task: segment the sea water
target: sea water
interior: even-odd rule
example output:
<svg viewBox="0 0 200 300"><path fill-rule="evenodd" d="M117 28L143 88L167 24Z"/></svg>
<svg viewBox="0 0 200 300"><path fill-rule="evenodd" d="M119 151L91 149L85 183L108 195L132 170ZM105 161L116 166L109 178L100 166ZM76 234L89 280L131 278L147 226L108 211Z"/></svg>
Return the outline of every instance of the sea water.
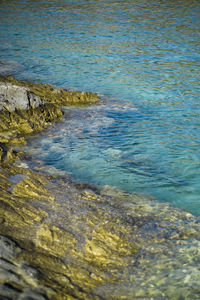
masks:
<svg viewBox="0 0 200 300"><path fill-rule="evenodd" d="M129 192L141 193L155 197L159 201L169 202L173 205L198 215L200 214L200 110L199 87L200 45L199 41L200 5L198 0L161 1L161 0L140 1L90 0L85 1L75 0L49 1L15 0L11 1L0 0L0 73L13 75L19 79L53 84L60 87L97 92L103 100L99 104L85 108L65 108L66 116L62 122L30 142L35 154L41 158L45 164L71 173L75 179L102 185L112 185Z"/></svg>

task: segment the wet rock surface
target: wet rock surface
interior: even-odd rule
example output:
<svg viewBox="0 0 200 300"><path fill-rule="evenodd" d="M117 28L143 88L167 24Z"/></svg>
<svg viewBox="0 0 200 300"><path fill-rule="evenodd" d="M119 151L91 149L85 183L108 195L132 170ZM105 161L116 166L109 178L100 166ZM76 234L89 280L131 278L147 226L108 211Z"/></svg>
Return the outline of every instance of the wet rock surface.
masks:
<svg viewBox="0 0 200 300"><path fill-rule="evenodd" d="M0 131L2 135L0 147L0 275L0 299L137 299L199 299L200 293L200 250L200 223L198 219L190 214L171 207L167 204L160 203L141 195L126 193L108 186L101 188L91 185L74 182L72 178L66 174L56 175L50 172L39 164L31 168L28 161L22 160L21 154L11 148L9 143L14 143L14 139L25 139L28 133L35 131L21 129L27 121L37 114L40 118L32 120L32 124L40 130L46 126L37 127L37 120L43 118L41 124L45 123L46 117L51 114L48 110L49 105L57 116L62 111L54 104L40 104L37 108L31 108L33 115L29 110L10 111L6 109L0 113ZM29 122L24 128L32 128Z"/></svg>
<svg viewBox="0 0 200 300"><path fill-rule="evenodd" d="M40 168L34 171L17 166L19 162L10 168L1 170L0 185L4 190L0 197L1 209L0 243L2 295L6 295L12 299L32 293L36 299L149 299L199 299L200 288L199 284L200 274L199 265L200 255L199 251L200 243L200 224L196 218L189 213L183 212L137 194L129 194L107 187L100 189L94 189L89 186L75 183L65 176L54 176L48 175ZM23 193L25 185L29 192Z"/></svg>

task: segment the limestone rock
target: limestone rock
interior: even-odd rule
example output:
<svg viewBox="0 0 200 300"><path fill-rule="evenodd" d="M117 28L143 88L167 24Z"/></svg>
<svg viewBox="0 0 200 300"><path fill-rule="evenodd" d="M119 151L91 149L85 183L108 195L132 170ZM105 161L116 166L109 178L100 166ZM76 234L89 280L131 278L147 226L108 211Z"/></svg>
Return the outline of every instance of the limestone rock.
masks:
<svg viewBox="0 0 200 300"><path fill-rule="evenodd" d="M39 96L37 96L30 92L30 89L29 89L25 87L14 85L10 83L2 82L0 82L0 111L2 110L15 111L16 109L21 110L26 110L30 108L35 108L45 103Z"/></svg>
<svg viewBox="0 0 200 300"><path fill-rule="evenodd" d="M10 83L16 86L21 86L27 88L32 93L40 97L47 102L58 105L89 105L87 104L95 103L99 101L99 96L95 93L80 91L69 91L65 89L60 88L56 88L55 86L47 84L31 83L24 81L19 81L14 78L10 76L9 77L1 76L0 77L0 81L7 83Z"/></svg>
<svg viewBox="0 0 200 300"><path fill-rule="evenodd" d="M59 107L65 105L87 105L99 101L98 95L94 93L74 91L69 91L46 84L36 84L23 81L19 81L12 77L0 76L0 143L13 144L26 143L25 136L40 131L50 125L51 125L52 121L58 121L63 115L63 113Z"/></svg>

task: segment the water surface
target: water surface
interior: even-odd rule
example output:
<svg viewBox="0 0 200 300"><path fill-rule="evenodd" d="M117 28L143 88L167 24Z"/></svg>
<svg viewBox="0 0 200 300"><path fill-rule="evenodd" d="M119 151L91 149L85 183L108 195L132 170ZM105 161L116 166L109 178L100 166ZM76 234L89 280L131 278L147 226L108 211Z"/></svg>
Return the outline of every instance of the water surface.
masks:
<svg viewBox="0 0 200 300"><path fill-rule="evenodd" d="M199 71L200 52L199 35L200 11L199 1L157 1L116 1L112 0L86 1L65 0L39 1L24 0L14 1L1 0L0 6L0 73L15 75L19 79L26 79L37 82L44 82L68 88L97 92L106 100L103 104L83 109L67 109L70 113L64 122L31 142L36 155L40 155L44 163L72 173L76 179L95 183L101 185L109 184L127 191L143 193L154 197L160 201L170 202L174 205L200 215L200 130Z"/></svg>

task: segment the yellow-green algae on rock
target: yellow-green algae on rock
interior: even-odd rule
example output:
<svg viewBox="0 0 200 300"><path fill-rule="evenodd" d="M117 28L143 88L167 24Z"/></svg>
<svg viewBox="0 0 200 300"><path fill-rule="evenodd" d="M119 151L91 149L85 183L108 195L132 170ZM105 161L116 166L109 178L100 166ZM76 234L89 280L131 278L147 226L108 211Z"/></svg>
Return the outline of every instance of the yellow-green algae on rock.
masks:
<svg viewBox="0 0 200 300"><path fill-rule="evenodd" d="M26 88L8 83L5 83L0 80L0 143L9 144L14 144L25 143L25 137L31 134L42 130L48 126L54 121L59 120L63 114L60 108L50 103L46 103L44 100L30 92L29 88Z"/></svg>
<svg viewBox="0 0 200 300"><path fill-rule="evenodd" d="M69 91L65 89L59 88L54 87L53 85L36 83L32 83L25 81L19 81L14 78L10 76L6 77L4 76L0 76L0 81L5 82L11 83L15 85L21 86L29 88L31 92L40 97L47 102L49 102L60 106L61 105L83 105L88 104L95 103L99 101L99 96L95 93L88 92L74 91Z"/></svg>
<svg viewBox="0 0 200 300"><path fill-rule="evenodd" d="M20 111L10 111L7 104L1 116L3 133L0 148L0 298L5 299L104 299L110 300L125 299L199 299L200 291L200 250L200 224L197 218L188 213L172 208L166 204L162 204L141 195L124 193L118 190L109 187L99 188L90 186L86 184L74 184L72 180L63 175L49 175L47 171L39 166L35 166L35 170L31 170L27 164L22 161L21 154L11 149L9 145L16 142L23 142L28 135L36 130L40 130L51 123L51 114L43 102L38 106L37 116L45 115L43 121L46 125L38 126L39 120L34 116L37 107L30 109L34 112ZM53 119L61 117L61 110L55 105L51 104ZM32 119L32 125L28 124L26 112ZM46 115L50 115L48 123ZM19 126L20 121L25 126ZM24 93L31 91L26 89Z"/></svg>
<svg viewBox="0 0 200 300"><path fill-rule="evenodd" d="M27 110L19 110L11 112L5 111L0 111L0 142L8 144L17 144L26 143L25 138L32 133L38 132L44 129L48 126L54 121L61 119L63 114L60 108L56 107L51 104L44 104L43 106L33 109L31 108Z"/></svg>
<svg viewBox="0 0 200 300"><path fill-rule="evenodd" d="M55 180L35 172L12 165L8 168L1 168L0 185L3 191L0 197L0 218L1 222L0 233L3 239L8 238L7 243L15 243L11 246L20 250L17 256L6 258L6 262L10 262L7 272L8 277L0 278L3 287L7 284L17 293L24 293L27 286L35 293L39 291L51 299L101 299L100 295L95 295L95 288L105 282L112 282L118 277L117 272L123 269L133 258L137 253L137 247L128 241L127 236L128 231L123 227L114 229L111 221L97 210L92 218L90 210L90 204L91 198L86 199L82 192L72 187L66 189L64 180ZM22 275L21 265L25 264L34 270L37 276L30 279ZM96 217L100 213L102 222L108 223L104 229L103 223L99 228L95 230ZM86 209L85 213L81 212L80 216L72 213L73 205L70 201L75 201L74 206L75 210ZM11 272L16 272L16 276L11 277ZM58 187L61 191L55 193ZM2 245L0 243L0 255ZM71 207L67 206L71 203Z"/></svg>
<svg viewBox="0 0 200 300"><path fill-rule="evenodd" d="M97 94L88 92L68 91L64 89L59 89L51 85L45 84L30 83L25 81L19 81L12 77L0 76L0 143L15 144L25 143L25 136L38 132L44 129L54 121L60 120L63 114L59 106L64 105L86 105L97 102L99 99Z"/></svg>
<svg viewBox="0 0 200 300"><path fill-rule="evenodd" d="M11 299L30 294L38 299L165 299L198 299L200 290L199 284L200 274L199 266L200 258L200 225L196 218L191 215L172 208L165 204L161 204L140 195L128 194L108 187L94 190L84 185L73 184L64 176L53 176L45 174L40 168L34 171L21 167L19 160L8 168L1 168L0 186L3 191L0 197L0 218L1 222L0 231L0 248L1 260L0 269L2 270L0 294L5 296L14 293L16 297L11 297ZM28 191L22 192L27 185Z"/></svg>

